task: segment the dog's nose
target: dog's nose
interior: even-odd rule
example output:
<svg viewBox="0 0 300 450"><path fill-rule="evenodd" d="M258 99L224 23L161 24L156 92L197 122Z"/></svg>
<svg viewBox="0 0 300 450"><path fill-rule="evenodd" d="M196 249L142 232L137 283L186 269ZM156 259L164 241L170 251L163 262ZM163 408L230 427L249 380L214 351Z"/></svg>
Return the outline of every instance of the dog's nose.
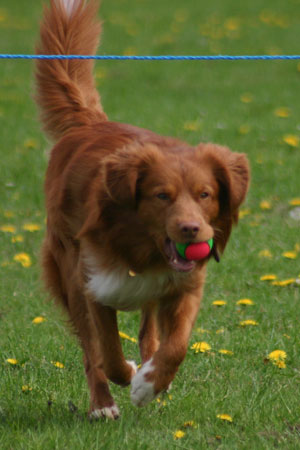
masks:
<svg viewBox="0 0 300 450"><path fill-rule="evenodd" d="M183 238L192 239L196 237L199 231L200 227L198 223L196 222L184 222L179 225L179 227L180 231Z"/></svg>

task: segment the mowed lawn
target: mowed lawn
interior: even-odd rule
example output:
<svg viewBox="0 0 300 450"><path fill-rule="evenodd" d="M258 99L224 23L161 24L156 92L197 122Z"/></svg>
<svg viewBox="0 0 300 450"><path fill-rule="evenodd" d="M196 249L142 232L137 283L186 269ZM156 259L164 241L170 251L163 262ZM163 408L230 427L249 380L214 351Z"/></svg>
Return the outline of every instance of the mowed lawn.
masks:
<svg viewBox="0 0 300 450"><path fill-rule="evenodd" d="M148 128L162 134L180 137L193 144L200 141L220 143L248 155L252 171L251 189L241 212L239 225L234 231L220 264L210 261L203 304L191 339L188 353L169 394L159 398L145 408L137 409L130 403L129 389L111 388L123 415L117 422L102 421L90 423L86 415L89 399L83 368L81 350L66 324L66 319L47 297L40 280L39 252L45 228L43 181L51 143L42 135L34 102L33 61L0 60L0 128L1 132L0 203L0 449L204 449L208 448L239 449L300 448L300 336L299 332L300 244L300 61L233 62L96 62L95 73L105 110L111 119ZM300 0L265 2L257 0L241 2L216 0L212 2L141 0L103 0L101 10L104 28L100 53L149 55L170 54L299 54L300 22ZM42 0L2 0L0 7L0 53L33 53L42 11ZM137 339L139 315L119 313L120 330L126 356L139 362Z"/></svg>

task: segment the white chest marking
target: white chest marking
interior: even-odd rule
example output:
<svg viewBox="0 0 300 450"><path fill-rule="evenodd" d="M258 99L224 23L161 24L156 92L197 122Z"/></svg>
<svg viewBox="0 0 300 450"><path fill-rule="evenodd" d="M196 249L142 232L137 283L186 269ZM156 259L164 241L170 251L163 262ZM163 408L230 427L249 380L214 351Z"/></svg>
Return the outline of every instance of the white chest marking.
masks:
<svg viewBox="0 0 300 450"><path fill-rule="evenodd" d="M160 274L147 273L138 275L134 277L129 276L127 272L122 272L118 271L108 272L89 267L88 279L86 287L89 292L91 292L97 301L106 306L121 310L135 310L140 308L144 303L159 297L167 293L170 287L174 282L174 278L172 274L168 272Z"/></svg>

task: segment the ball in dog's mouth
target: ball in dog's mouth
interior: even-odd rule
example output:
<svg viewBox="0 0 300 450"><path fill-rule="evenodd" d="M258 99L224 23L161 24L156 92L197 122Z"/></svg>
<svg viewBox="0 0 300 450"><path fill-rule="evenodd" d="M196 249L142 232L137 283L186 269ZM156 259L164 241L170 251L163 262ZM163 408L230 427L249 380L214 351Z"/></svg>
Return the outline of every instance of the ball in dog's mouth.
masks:
<svg viewBox="0 0 300 450"><path fill-rule="evenodd" d="M195 268L196 262L192 260L187 260L182 257L178 252L176 248L176 243L170 239L168 237L165 242L165 249L164 247L165 255L167 256L169 264L172 268L173 269L180 272L189 272Z"/></svg>

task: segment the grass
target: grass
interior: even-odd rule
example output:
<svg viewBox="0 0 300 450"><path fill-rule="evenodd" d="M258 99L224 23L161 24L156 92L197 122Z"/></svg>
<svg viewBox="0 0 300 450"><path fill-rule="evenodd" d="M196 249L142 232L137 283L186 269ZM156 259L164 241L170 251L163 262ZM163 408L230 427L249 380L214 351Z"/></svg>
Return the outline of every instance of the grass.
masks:
<svg viewBox="0 0 300 450"><path fill-rule="evenodd" d="M0 341L0 449L7 449L188 449L201 448L240 449L299 448L300 428L299 386L300 380L299 339L299 285L276 286L259 280L263 274L273 273L281 280L300 277L299 222L289 215L298 207L290 205L290 200L299 197L300 75L298 62L100 62L96 64L97 81L105 109L111 119L136 124L163 134L179 136L194 144L200 141L214 141L247 153L252 166L252 184L239 225L235 230L220 264L210 263L203 304L190 344L205 341L212 347L210 352L196 354L190 349L174 383L171 395L140 410L130 404L128 390L111 387L123 414L118 422L89 423L85 416L88 406L88 392L83 372L81 351L65 324L65 319L47 298L40 283L39 251L44 230L43 181L49 145L41 132L33 99L33 63L26 61L1 61L0 80L1 173L0 208L0 227L11 225L13 233L1 230ZM259 0L237 4L234 0L209 2L141 0L103 1L104 32L101 51L110 54L257 54L271 53L292 54L298 52L300 7L299 0L275 1L265 9ZM0 11L0 40L2 53L33 53L43 2L12 0L2 0ZM139 313L120 313L120 329L132 337L137 337ZM268 359L268 354L277 348L286 352L286 367L281 369ZM138 360L137 343L123 340L126 356ZM20 252L31 257L28 268L13 259ZM235 304L241 298L253 299L254 305L245 307ZM241 327L240 322L249 318L258 324ZM285 107L287 117L279 117L275 110ZM36 231L23 230L26 224L39 225ZM232 423L216 417L220 414L231 415ZM226 300L225 306L217 307L211 303L215 300ZM31 321L39 315L47 319L38 325ZM175 441L173 433L181 429L185 434ZM285 251L294 251L294 259L283 257ZM220 349L231 350L233 355L219 354ZM183 427L186 421L193 421L193 427ZM293 136L289 145L284 139L286 135ZM19 361L14 365L7 362L11 357ZM267 209L262 209L261 201L267 201ZM65 368L54 367L58 360ZM21 386L28 386L30 390L23 392Z"/></svg>

